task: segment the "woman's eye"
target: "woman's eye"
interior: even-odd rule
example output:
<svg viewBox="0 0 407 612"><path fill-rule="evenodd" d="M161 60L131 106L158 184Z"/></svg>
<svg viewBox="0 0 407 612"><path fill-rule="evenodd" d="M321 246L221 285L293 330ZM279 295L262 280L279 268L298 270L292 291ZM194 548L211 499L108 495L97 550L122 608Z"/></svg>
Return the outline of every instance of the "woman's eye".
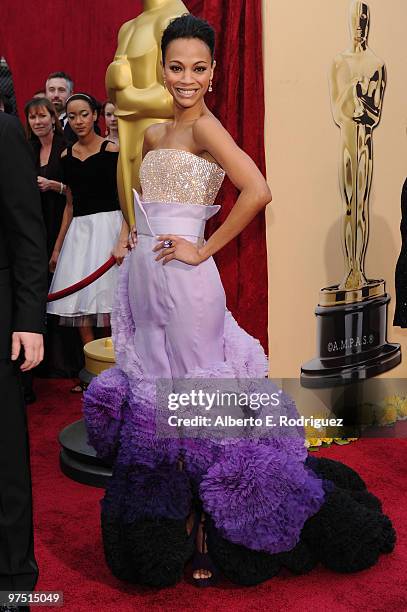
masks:
<svg viewBox="0 0 407 612"><path fill-rule="evenodd" d="M176 72L180 71L180 67L178 66L173 65L175 66L170 66L170 69L175 72Z"/></svg>
<svg viewBox="0 0 407 612"><path fill-rule="evenodd" d="M206 69L207 68L203 66L199 66L195 68L196 71L201 73L205 71Z"/></svg>

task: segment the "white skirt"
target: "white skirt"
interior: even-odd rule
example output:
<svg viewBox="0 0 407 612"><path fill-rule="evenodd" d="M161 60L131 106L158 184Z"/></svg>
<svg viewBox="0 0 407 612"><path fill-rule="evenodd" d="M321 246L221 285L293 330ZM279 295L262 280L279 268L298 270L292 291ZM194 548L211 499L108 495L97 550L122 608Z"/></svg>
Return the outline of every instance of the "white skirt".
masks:
<svg viewBox="0 0 407 612"><path fill-rule="evenodd" d="M51 293L64 289L78 282L92 273L108 260L119 237L122 224L122 211L111 211L82 216L74 217L66 234L49 291ZM111 314L117 279L118 268L116 265L94 282L73 294L55 301L48 304L47 313L61 316L61 324L82 325L92 324L97 325L108 325L108 315Z"/></svg>

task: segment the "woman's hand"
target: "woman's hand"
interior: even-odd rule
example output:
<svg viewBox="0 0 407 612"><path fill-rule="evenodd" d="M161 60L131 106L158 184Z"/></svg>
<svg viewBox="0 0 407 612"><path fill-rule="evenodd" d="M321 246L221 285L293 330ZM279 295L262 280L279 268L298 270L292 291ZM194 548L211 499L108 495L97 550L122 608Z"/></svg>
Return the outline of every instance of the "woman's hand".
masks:
<svg viewBox="0 0 407 612"><path fill-rule="evenodd" d="M49 263L49 271L54 274L57 263L59 255L59 251L55 249L54 250L52 253Z"/></svg>
<svg viewBox="0 0 407 612"><path fill-rule="evenodd" d="M129 249L129 243L124 241L120 240L119 240L112 251L112 254L116 261L116 263L119 267L121 265L125 257L128 253Z"/></svg>
<svg viewBox="0 0 407 612"><path fill-rule="evenodd" d="M38 175L37 179L37 183L40 191L43 192L47 191L51 189L52 189L52 181L44 177Z"/></svg>
<svg viewBox="0 0 407 612"><path fill-rule="evenodd" d="M130 250L134 249L137 243L137 232L136 227L137 226L133 225L130 230L129 236L128 239L128 245Z"/></svg>
<svg viewBox="0 0 407 612"><path fill-rule="evenodd" d="M159 253L155 260L158 261L162 260L162 263L165 264L174 259L190 265L199 265L205 259L201 254L197 245L179 236L173 235L161 235L157 237L159 243L154 247L153 251Z"/></svg>

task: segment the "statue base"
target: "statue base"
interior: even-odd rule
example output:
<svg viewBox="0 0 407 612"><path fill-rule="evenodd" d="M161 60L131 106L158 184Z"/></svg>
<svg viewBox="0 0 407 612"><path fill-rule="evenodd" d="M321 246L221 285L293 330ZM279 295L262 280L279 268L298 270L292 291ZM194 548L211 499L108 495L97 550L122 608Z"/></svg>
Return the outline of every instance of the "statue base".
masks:
<svg viewBox="0 0 407 612"><path fill-rule="evenodd" d="M336 285L320 289L319 306L326 307L337 306L347 304L352 304L361 302L385 295L385 281L381 279L379 280L369 279L366 285L358 289L346 289L340 288L340 285Z"/></svg>
<svg viewBox="0 0 407 612"><path fill-rule="evenodd" d="M65 427L59 434L59 441L61 446L60 457L60 467L65 476L77 482L91 486L105 488L110 480L112 473L112 466L97 457L96 452L87 442L87 436L85 424L83 420L79 420Z"/></svg>
<svg viewBox="0 0 407 612"><path fill-rule="evenodd" d="M59 434L59 441L61 446L60 457L60 463L61 471L69 478L83 484L98 487L106 487L112 473L112 466L97 457L96 452L87 442L87 435L84 420L79 420L65 427ZM82 382L89 384L93 378L105 370L115 365L115 360L112 338L101 338L88 343L84 346L85 360L85 367L79 372L79 377Z"/></svg>
<svg viewBox="0 0 407 612"><path fill-rule="evenodd" d="M318 356L301 367L301 386L309 388L324 388L344 385L373 377L397 366L401 360L400 345L387 342L387 308L391 297L386 293L377 297L364 297L362 301L353 303L346 303L346 296L336 288L336 298L344 298L341 304L333 306L318 305L315 311L317 318L317 338ZM369 281L379 283L375 288L371 287L374 292L379 290L381 281ZM369 286L357 291L368 293Z"/></svg>

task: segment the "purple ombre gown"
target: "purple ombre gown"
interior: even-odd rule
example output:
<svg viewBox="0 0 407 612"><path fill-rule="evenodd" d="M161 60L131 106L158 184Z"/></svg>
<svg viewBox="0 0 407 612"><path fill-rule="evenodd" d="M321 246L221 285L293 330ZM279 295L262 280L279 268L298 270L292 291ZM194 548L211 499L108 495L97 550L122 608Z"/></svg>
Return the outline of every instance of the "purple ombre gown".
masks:
<svg viewBox="0 0 407 612"><path fill-rule="evenodd" d="M195 242L203 237L206 220L215 215L220 207L213 204L225 174L218 165L186 151L159 148L146 154L140 169L142 201L135 192L135 211L139 243L121 266L115 309L111 317L117 367L104 372L92 382L85 396L84 409L89 439L100 456L114 462L113 475L102 502L102 527L106 559L115 576L138 583L162 586L175 583L181 577L183 567L194 549L186 533L185 522L193 507L205 512L209 528L208 547L217 564L228 577L243 584L254 584L275 575L278 557L301 546L307 570L318 556L301 539L304 526L311 518L319 515L333 489L336 471L330 466L328 477L308 464L303 435L272 436L265 432L247 433L234 437L219 435L198 428L195 435L163 434L168 413L157 401L157 381L164 379L179 385L181 380L200 379L204 388L215 390L218 380L265 380L268 369L267 359L259 342L241 329L226 308L225 295L214 260L210 258L196 267L174 260L163 266L152 250L158 234L176 234ZM295 405L283 393L280 407L288 415L295 415ZM259 554L243 560L238 569L230 570L230 559L240 555ZM346 504L355 503L349 494ZM248 566L253 575L246 576Z"/></svg>

